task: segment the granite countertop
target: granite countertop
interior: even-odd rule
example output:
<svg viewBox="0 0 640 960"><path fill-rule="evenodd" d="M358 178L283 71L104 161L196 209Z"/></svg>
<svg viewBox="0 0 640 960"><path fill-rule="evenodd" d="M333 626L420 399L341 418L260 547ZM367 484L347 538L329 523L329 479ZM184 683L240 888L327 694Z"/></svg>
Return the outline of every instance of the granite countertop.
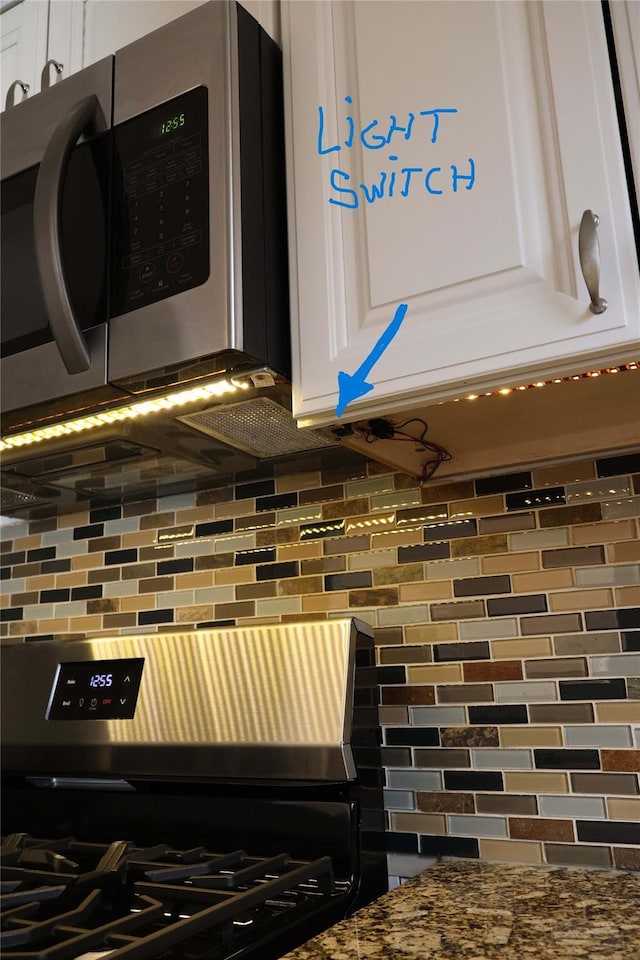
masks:
<svg viewBox="0 0 640 960"><path fill-rule="evenodd" d="M590 960L640 960L640 873L525 866L445 859L285 956L284 960L527 960L568 960L581 957Z"/></svg>

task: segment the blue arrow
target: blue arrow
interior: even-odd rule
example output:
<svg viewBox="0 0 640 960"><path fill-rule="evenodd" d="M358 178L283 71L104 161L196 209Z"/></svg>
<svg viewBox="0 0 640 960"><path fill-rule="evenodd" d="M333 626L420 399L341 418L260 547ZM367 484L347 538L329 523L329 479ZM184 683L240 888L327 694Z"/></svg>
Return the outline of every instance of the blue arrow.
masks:
<svg viewBox="0 0 640 960"><path fill-rule="evenodd" d="M369 392L374 388L373 384L366 382L366 378L375 364L380 358L397 333L403 321L409 305L403 303L398 306L392 320L380 337L369 354L352 376L342 371L338 372L338 380L339 396L336 411L337 417L341 416L348 404Z"/></svg>

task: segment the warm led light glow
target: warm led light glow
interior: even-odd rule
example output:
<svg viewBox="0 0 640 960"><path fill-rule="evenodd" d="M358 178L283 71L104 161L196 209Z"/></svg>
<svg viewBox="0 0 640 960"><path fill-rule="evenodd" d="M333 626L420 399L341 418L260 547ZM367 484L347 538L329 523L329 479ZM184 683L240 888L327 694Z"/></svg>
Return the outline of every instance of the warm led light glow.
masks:
<svg viewBox="0 0 640 960"><path fill-rule="evenodd" d="M610 368L589 371L582 374L574 375L526 384L522 384L514 387L503 387L491 392L480 395L476 394L468 394L465 399L470 400L475 400L482 396L506 396L515 391L525 391L531 389L538 389L547 386L564 382L579 381L585 379L594 379L607 374L617 374L621 372L638 369L638 362L630 362L630 363ZM458 397L452 402L458 402L462 398Z"/></svg>
<svg viewBox="0 0 640 960"><path fill-rule="evenodd" d="M242 381L222 379L166 394L155 398L136 402L120 407L102 411L88 416L36 429L32 431L5 437L0 442L0 452L63 436L77 433L126 420L132 420L152 414L176 408L249 389L250 384Z"/></svg>

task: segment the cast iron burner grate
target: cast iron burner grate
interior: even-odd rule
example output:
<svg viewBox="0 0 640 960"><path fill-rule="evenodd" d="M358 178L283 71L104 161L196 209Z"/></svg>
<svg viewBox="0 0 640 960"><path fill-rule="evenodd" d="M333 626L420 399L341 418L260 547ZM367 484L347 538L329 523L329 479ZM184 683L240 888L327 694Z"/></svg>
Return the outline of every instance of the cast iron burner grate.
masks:
<svg viewBox="0 0 640 960"><path fill-rule="evenodd" d="M334 881L330 857L309 861L294 860L284 853L266 858L251 856L241 849L219 855L199 847L178 851L164 844L142 849L127 841L99 844L80 842L72 838L53 841L35 839L25 834L13 834L3 839L0 851L2 922L0 945L3 960L95 960L106 955L111 960L150 958L173 960L219 960L223 958L249 956L256 945L267 941L276 929L303 921L324 905L348 893L348 885Z"/></svg>

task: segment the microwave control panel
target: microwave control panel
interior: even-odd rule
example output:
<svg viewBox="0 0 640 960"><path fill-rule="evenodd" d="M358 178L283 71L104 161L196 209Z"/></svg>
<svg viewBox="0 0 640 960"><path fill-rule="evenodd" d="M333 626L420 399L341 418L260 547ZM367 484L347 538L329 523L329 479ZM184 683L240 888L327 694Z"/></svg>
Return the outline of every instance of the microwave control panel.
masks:
<svg viewBox="0 0 640 960"><path fill-rule="evenodd" d="M207 88L199 87L115 127L114 226L111 315L118 316L204 283L209 277L209 205Z"/></svg>

